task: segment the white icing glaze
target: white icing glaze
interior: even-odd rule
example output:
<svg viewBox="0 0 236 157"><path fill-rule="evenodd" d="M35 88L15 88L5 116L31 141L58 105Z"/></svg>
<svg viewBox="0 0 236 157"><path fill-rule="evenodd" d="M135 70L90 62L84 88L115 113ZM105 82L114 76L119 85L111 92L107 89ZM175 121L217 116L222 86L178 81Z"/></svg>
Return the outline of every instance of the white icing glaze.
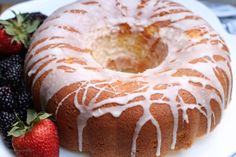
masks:
<svg viewBox="0 0 236 157"><path fill-rule="evenodd" d="M48 102L59 90L74 83L81 83L80 87L63 98L58 104L56 111L56 115L63 104L70 96L74 95L74 104L80 112L78 118L78 136L79 150L83 151L83 131L86 126L89 119L93 117L99 117L108 113L115 117L119 117L125 110L140 105L143 109L143 114L137 122L132 140L131 157L135 157L136 153L136 143L143 126L150 121L156 129L157 133L157 146L156 155L159 156L161 152L162 134L159 123L152 115L150 109L152 105L164 104L168 104L173 115L173 131L171 149L175 149L177 138L178 124L179 118L178 111L183 110L183 120L189 124L188 110L196 109L206 117L207 121L207 132L210 132L212 120L215 123L214 113L210 106L210 101L213 99L220 104L221 113L230 100L232 79L228 65L230 61L229 54L223 49L220 43L214 45L209 43L215 40L223 42L213 29L203 20L192 13L187 11L161 16L160 15L150 19L151 15L178 9L187 10L183 7L178 5L170 5L169 1L163 0L158 1L154 0L147 1L142 9L137 9L142 0L112 0L108 1L104 0L95 1L89 5L84 5L90 0L84 0L67 6L58 10L42 25L34 36L31 49L26 58L26 64L25 71L29 77L35 75L32 84L32 89L41 76L51 69L51 72L43 79L40 90L40 98L42 109L45 109ZM119 72L106 69L102 67L91 57L90 53L84 53L85 48L92 51L92 43L99 37L118 31L117 24L126 23L131 27L133 32L142 31L144 27L148 26L157 21L165 21L169 19L172 23L167 27L161 27L159 33L160 38L168 45L168 55L162 63L158 67L144 71L143 73L133 74ZM229 90L226 98L225 92L214 71L217 67L223 69L227 77L229 84ZM139 87L136 91L128 92L124 92L122 96L115 96L122 93L116 86L112 85L121 80L122 84L136 82ZM204 77L188 76L177 77L172 76L181 69L193 69L205 76ZM189 91L195 98L197 103L191 104L186 104L178 92L182 89ZM189 38L184 32L196 28L207 33L195 38ZM63 59L69 58L79 58L87 64L57 62ZM96 94L87 105L85 105L88 92L91 88L98 90ZM104 91L109 93L113 96L107 99L101 101L97 101L99 97ZM200 62L195 64L190 63L193 59L207 57L211 58L204 63ZM151 96L158 93L163 94L162 98L157 100L151 100ZM71 73L57 68L61 66L65 66L74 69ZM214 61L214 55L218 55L223 57L227 60ZM213 87L219 91L220 96L213 90L207 89L207 85ZM110 103L114 103L118 106L102 108L101 107ZM81 102L78 101L78 93L84 90ZM154 89L159 85L164 85L169 84L165 89ZM145 100L130 102L130 101L142 96ZM202 86L193 86L189 81L202 84ZM204 39L208 39L207 43L196 44ZM37 43L34 47L32 45L46 37L45 41ZM92 83L93 80L102 80L97 83ZM70 46L75 47L80 49L68 48ZM181 19L191 16L193 17L182 20ZM170 69L171 70L162 73L160 72ZM86 69L91 67L97 70ZM178 96L179 102L175 101ZM139 16L136 14L143 12ZM102 88L98 85L104 85ZM50 48L46 49L49 44Z"/></svg>

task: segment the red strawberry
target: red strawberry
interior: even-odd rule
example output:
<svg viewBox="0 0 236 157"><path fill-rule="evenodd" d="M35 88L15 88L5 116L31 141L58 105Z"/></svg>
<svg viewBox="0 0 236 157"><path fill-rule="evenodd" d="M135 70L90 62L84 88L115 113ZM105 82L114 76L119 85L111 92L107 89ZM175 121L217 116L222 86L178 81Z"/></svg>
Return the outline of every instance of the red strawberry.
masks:
<svg viewBox="0 0 236 157"><path fill-rule="evenodd" d="M45 113L41 113L37 114L31 110L28 112L27 119L27 124L21 121L18 122L13 125L14 126L8 134L13 136L12 143L15 153L17 157L58 157L59 155L59 144L56 126L55 125L51 120L47 119L50 115L50 114Z"/></svg>
<svg viewBox="0 0 236 157"><path fill-rule="evenodd" d="M16 14L14 11L13 13L15 14L15 18L7 20L0 20L0 55L10 55L18 53L25 48L28 48L31 34L37 29L40 23L40 21L38 20L31 21L26 18L28 17L21 15L23 14Z"/></svg>
<svg viewBox="0 0 236 157"><path fill-rule="evenodd" d="M23 49L23 45L21 43L15 42L17 41L12 42L12 37L7 34L4 29L0 28L0 54L3 55L8 55L15 54L19 52Z"/></svg>

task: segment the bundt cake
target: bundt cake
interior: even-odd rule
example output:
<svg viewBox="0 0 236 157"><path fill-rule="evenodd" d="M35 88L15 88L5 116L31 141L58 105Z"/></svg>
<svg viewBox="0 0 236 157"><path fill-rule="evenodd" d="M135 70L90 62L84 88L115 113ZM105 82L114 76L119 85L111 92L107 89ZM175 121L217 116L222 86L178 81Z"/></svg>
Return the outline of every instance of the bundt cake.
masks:
<svg viewBox="0 0 236 157"><path fill-rule="evenodd" d="M25 71L27 83L32 89L34 103L36 110L45 110L52 113L55 117L59 132L61 145L71 150L90 153L94 157L148 157L165 156L169 151L189 148L196 138L208 133L215 128L220 121L223 111L231 100L232 78L229 50L222 39L208 23L181 5L167 0L82 0L61 8L52 14L37 31L34 35L30 48L25 61Z"/></svg>

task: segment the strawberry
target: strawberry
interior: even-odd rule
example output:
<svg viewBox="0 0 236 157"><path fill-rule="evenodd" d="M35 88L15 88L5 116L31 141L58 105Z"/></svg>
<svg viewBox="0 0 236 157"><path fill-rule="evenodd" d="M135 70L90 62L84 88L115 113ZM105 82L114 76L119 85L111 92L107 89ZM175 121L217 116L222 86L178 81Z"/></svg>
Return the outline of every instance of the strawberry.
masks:
<svg viewBox="0 0 236 157"><path fill-rule="evenodd" d="M55 125L51 120L46 118L52 116L49 114L45 113L41 113L37 114L36 112L32 110L28 110L27 118L27 122L25 124L23 121L19 121L13 125L13 127L8 134L13 136L12 140L12 144L16 155L18 157L58 157L59 155L59 144L56 126Z"/></svg>
<svg viewBox="0 0 236 157"><path fill-rule="evenodd" d="M12 37L8 35L4 29L2 28L4 27L0 28L0 54L3 55L8 55L15 54L19 52L23 49L23 45L21 43L17 42L13 41L15 42L12 41Z"/></svg>
<svg viewBox="0 0 236 157"><path fill-rule="evenodd" d="M0 20L0 55L10 55L18 53L24 49L27 49L29 45L30 41L30 38L33 32L37 29L40 24L40 21L38 20L28 20L27 16L23 16L22 14L16 14L14 11L13 13L15 14L15 18L7 20Z"/></svg>

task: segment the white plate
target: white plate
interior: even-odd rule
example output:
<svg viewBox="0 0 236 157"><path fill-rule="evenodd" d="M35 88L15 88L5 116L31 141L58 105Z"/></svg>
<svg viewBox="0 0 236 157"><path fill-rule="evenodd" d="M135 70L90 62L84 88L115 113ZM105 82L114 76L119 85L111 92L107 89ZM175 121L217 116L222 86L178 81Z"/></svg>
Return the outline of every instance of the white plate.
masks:
<svg viewBox="0 0 236 157"><path fill-rule="evenodd" d="M235 124L236 116L236 104L236 92L235 87L233 93L232 101L228 108L225 112L221 122L217 128L210 134L204 137L197 140L193 145L191 149L186 150L176 153L169 155L169 157L229 157L236 152L236 122ZM225 31L217 18L210 10L200 3L194 0L174 0L184 5L201 16L209 22L222 36L225 40L231 52L232 58L232 68L236 67L236 37L228 34ZM18 12L27 12L40 11L45 14L49 15L56 9L75 0L35 0L28 2L22 3L14 6L9 9L0 16L0 19L4 19L8 18L12 16L11 10ZM60 148L60 157L86 157L86 155L75 153L70 152ZM3 144L0 138L0 157L14 157ZM234 75L234 82L236 82L236 75Z"/></svg>

